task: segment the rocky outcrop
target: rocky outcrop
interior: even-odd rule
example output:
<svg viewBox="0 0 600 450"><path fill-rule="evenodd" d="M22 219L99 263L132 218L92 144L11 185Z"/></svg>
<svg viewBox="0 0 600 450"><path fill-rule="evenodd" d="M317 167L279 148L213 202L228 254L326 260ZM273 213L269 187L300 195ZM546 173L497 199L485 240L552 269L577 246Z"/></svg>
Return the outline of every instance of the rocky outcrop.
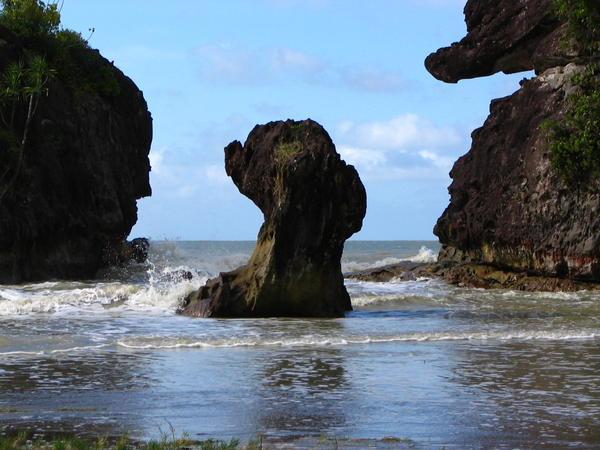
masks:
<svg viewBox="0 0 600 450"><path fill-rule="evenodd" d="M505 270L537 275L595 282L600 281L600 180L596 179L583 189L570 188L558 177L551 166L547 133L541 125L545 119L561 119L567 109L568 99L575 89L571 82L572 74L583 70L577 51L565 49L561 42L565 27L550 14L550 0L504 1L470 0L465 9L469 33L460 43L430 55L425 63L432 74L445 81L455 82L460 79L492 74L498 71L511 72L534 69L541 75L521 83L521 89L509 97L492 101L490 115L483 126L474 132L471 150L456 162L451 172L450 204L438 222L434 231L443 245L439 259L441 263L482 264Z"/></svg>
<svg viewBox="0 0 600 450"><path fill-rule="evenodd" d="M112 266L117 266L129 263L130 262L143 263L147 261L150 247L150 243L148 239L144 238L136 238L130 241L122 241L119 246L117 243L112 249L116 252L107 255L107 262Z"/></svg>
<svg viewBox="0 0 600 450"><path fill-rule="evenodd" d="M421 276L439 277L451 284L470 287L489 289L507 289L525 291L550 292L558 291L565 292L571 292L583 290L600 291L600 283L584 282L568 278L551 277L500 269L488 264L465 263L461 264L436 264L421 271Z"/></svg>
<svg viewBox="0 0 600 450"><path fill-rule="evenodd" d="M526 291L565 291L569 292L583 290L600 291L600 283L586 282L565 278L531 275L525 272L516 272L512 270L504 270L491 265L465 262L456 264L451 261L445 261L438 263L421 263L406 261L399 263L352 273L346 274L346 278L369 282L393 282L416 281L434 279L442 279L451 284L460 286L490 289L506 289Z"/></svg>
<svg viewBox="0 0 600 450"><path fill-rule="evenodd" d="M451 203L435 227L435 232L444 246L439 259L460 262L481 262L515 270L554 276L568 276L581 279L598 279L600 275L600 185L598 181L586 191L576 191L562 183L551 167L546 134L540 128L545 119L559 116L564 109L565 92L570 84L554 80L558 74L547 74L524 82L521 89L510 97L493 101L490 115L483 127L473 132L473 143L471 151L457 161L452 170Z"/></svg>
<svg viewBox="0 0 600 450"><path fill-rule="evenodd" d="M247 265L232 272L222 274L188 297L181 313L198 317L257 317L280 316L325 317L339 316L352 309L349 296L345 288L341 268L341 259L344 243L351 235L361 229L366 210L366 193L356 170L341 160L327 132L316 122L309 120L298 122L288 120L254 127L244 145L235 141L225 148L226 171L242 194L251 199L263 212L265 221L260 230L256 247Z"/></svg>
<svg viewBox="0 0 600 450"><path fill-rule="evenodd" d="M59 278L91 278L101 268L110 263L112 256L121 253L126 238L137 220L137 199L151 195L149 177L150 165L148 157L152 138L152 120L142 93L128 77L92 49L82 49L80 55L90 66L85 68L92 73L107 74L116 85L109 96L87 86L77 89L57 77L49 81L47 95L42 96L33 120L18 177L0 202L0 282L11 283ZM0 70L19 57L23 51L18 40L3 28L0 32ZM0 151L7 152L6 143L2 142ZM141 252L131 250L136 258Z"/></svg>
<svg viewBox="0 0 600 450"><path fill-rule="evenodd" d="M401 261L401 262L345 274L346 278L362 281L373 282L408 281L412 281L417 280L420 276L427 277L432 276L432 270L436 264L407 261Z"/></svg>
<svg viewBox="0 0 600 450"><path fill-rule="evenodd" d="M498 72L511 73L533 70L538 74L550 68L584 60L576 49L561 44L565 40L566 26L557 19L552 11L553 0L524 0L520 1L500 0L472 0L467 2L464 10L468 34L459 42L439 50L427 58L425 64L430 73L442 81L455 83L459 80L491 75Z"/></svg>

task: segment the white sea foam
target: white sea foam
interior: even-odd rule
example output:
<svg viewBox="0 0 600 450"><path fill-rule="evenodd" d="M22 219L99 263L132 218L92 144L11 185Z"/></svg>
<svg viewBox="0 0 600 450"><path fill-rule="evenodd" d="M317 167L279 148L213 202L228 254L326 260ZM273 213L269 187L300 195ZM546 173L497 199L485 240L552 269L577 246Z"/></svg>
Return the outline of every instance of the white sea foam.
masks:
<svg viewBox="0 0 600 450"><path fill-rule="evenodd" d="M406 301L410 299L420 299L423 297L419 297L412 294L407 295L405 294L386 294L382 295L367 295L352 297L351 300L353 307L362 307L392 302L401 302Z"/></svg>
<svg viewBox="0 0 600 450"><path fill-rule="evenodd" d="M427 247L422 246L417 254L403 258L393 257L388 257L373 261L356 261L350 260L342 261L342 269L344 273L354 272L396 264L407 261L423 263L429 263L437 261L437 254L432 250Z"/></svg>
<svg viewBox="0 0 600 450"><path fill-rule="evenodd" d="M107 344L100 344L102 345L80 346L73 347L62 349L47 350L33 351L14 351L0 352L0 357L12 357L35 356L45 356L61 354L71 354L76 353L87 352L97 350L107 347Z"/></svg>
<svg viewBox="0 0 600 450"><path fill-rule="evenodd" d="M389 336L364 336L330 337L309 336L278 339L243 338L197 340L193 339L169 338L141 338L117 341L117 345L124 348L136 350L163 349L211 348L262 347L318 347L375 344L399 342L426 342L459 341L547 341L591 340L600 338L598 332L581 330L566 330L561 332L555 331L523 331L456 333L449 332L429 333L411 333Z"/></svg>
<svg viewBox="0 0 600 450"><path fill-rule="evenodd" d="M353 307L361 307L391 302L400 302L404 303L410 301L430 303L432 300L437 301L445 298L448 294L448 286L439 280L431 279L419 279L408 281L370 282L351 280L346 280L346 286L350 294Z"/></svg>
<svg viewBox="0 0 600 450"><path fill-rule="evenodd" d="M159 273L150 274L150 281L146 285L115 282L100 282L92 285L80 283L54 283L50 285L29 285L21 287L0 288L0 316L7 316L37 314L51 314L70 313L76 311L87 311L97 313L109 310L130 310L151 313L174 312L185 296L206 282L207 277L196 276L189 280L161 281L161 277L170 272L166 270ZM179 269L168 269L172 272Z"/></svg>
<svg viewBox="0 0 600 450"><path fill-rule="evenodd" d="M258 337L242 338L204 338L142 337L119 340L113 343L106 343L98 345L80 346L47 350L21 350L0 352L0 358L22 358L78 354L107 349L116 347L134 351L139 350L213 349L265 347L327 347L380 344L400 342L416 342L473 341L572 341L600 339L600 334L595 330L574 330L557 331L525 331L483 332L457 332L409 333L386 336L344 336L340 337L308 335L297 337L285 337L277 339L271 339Z"/></svg>
<svg viewBox="0 0 600 450"><path fill-rule="evenodd" d="M34 313L54 313L83 308L100 308L127 297L138 288L134 286L125 285L118 283L99 283L93 286L84 286L78 283L63 284L60 288L32 290L29 285L21 289L0 289L0 316L7 315L20 315Z"/></svg>
<svg viewBox="0 0 600 450"><path fill-rule="evenodd" d="M215 253L215 249L203 251L190 249L186 247L185 243L179 243L176 241L163 241L151 244L149 258L156 270L171 270L175 267L184 268L193 272L198 271L205 274L213 276L223 271L229 271L245 264L248 260L251 254L239 251L231 253L224 252L220 253Z"/></svg>
<svg viewBox="0 0 600 450"><path fill-rule="evenodd" d="M199 289L208 280L208 276L195 276L190 280L185 280L161 281L164 277L175 273L188 271L188 267L178 267L176 268L167 268L158 273L154 270L150 275L150 280L148 284L131 295L127 299L123 304L123 308L131 310L162 312L174 312L188 294L195 290Z"/></svg>
<svg viewBox="0 0 600 450"><path fill-rule="evenodd" d="M407 259L414 262L430 263L437 261L437 254L432 250L424 246L422 246L417 254Z"/></svg>

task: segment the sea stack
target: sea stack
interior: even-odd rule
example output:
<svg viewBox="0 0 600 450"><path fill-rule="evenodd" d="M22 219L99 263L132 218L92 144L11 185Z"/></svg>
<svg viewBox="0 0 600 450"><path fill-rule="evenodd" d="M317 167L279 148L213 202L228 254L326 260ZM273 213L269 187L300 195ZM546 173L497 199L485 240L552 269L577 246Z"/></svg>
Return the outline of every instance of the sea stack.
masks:
<svg viewBox="0 0 600 450"><path fill-rule="evenodd" d="M441 264L469 265L480 264L514 272L588 282L600 282L600 177L581 172L576 187L565 181L553 163L548 124L564 122L575 95L581 95L583 87L577 85L577 76L589 73L589 68L600 60L600 56L570 35L570 25L557 14L552 0L469 0L465 8L468 35L460 41L427 57L426 68L437 78L446 82L491 75L498 72L511 73L534 70L537 76L521 82L521 89L508 97L492 101L489 116L483 126L473 132L471 150L456 162L451 172L450 204L437 223L434 231L443 245L439 260ZM457 272L449 277L455 282L472 284ZM478 271L462 271L470 277ZM600 154L594 156L598 165Z"/></svg>
<svg viewBox="0 0 600 450"><path fill-rule="evenodd" d="M330 137L323 127L311 120L298 122L289 120L268 123L254 128L243 145L236 140L225 148L226 171L242 194L251 199L264 214L264 222L259 233L256 247L247 265L209 281L204 287L188 296L180 313L197 317L337 317L352 309L349 296L345 288L341 267L341 258L345 241L361 229L366 210L366 192L356 170L341 159Z"/></svg>
<svg viewBox="0 0 600 450"><path fill-rule="evenodd" d="M130 259L142 260L147 252L147 242L137 240L129 245L125 240L137 220L137 199L151 195L149 153L152 140L152 119L143 95L134 82L74 33L65 32L60 36L72 39L59 56L47 55L46 62L52 71L43 89L34 100L35 112L29 121L27 103L22 96L14 99L14 124L9 120L10 102L2 103L4 121L0 121L0 283L15 283L56 279L92 279L99 269ZM27 63L39 40L31 42L17 36L7 28L0 27L0 73ZM56 36L48 35L43 42L51 48L61 43Z"/></svg>

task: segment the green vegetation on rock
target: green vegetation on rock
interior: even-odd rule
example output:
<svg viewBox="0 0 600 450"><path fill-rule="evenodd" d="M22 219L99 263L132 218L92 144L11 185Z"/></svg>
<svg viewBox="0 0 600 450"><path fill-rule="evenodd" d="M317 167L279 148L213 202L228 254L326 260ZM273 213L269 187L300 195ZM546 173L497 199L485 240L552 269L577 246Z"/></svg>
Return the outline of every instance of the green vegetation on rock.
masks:
<svg viewBox="0 0 600 450"><path fill-rule="evenodd" d="M37 0L1 0L2 11L0 17L0 25L4 26L23 39L29 41L38 41L42 43L59 32L60 23L61 17L58 2L47 3Z"/></svg>
<svg viewBox="0 0 600 450"><path fill-rule="evenodd" d="M15 54L12 61L2 61L4 68L0 75L0 203L12 188L19 177L31 127L39 105L40 101L50 93L52 78L56 78L76 96L85 93L109 98L120 94L120 87L113 67L104 60L98 52L90 48L81 34L71 30L61 28L61 7L58 2L46 2L39 0L0 0L0 25L15 35L13 45Z"/></svg>
<svg viewBox="0 0 600 450"><path fill-rule="evenodd" d="M571 81L578 89L567 99L568 107L563 118L559 121L553 120L546 121L544 125L549 131L552 166L561 178L571 186L581 189L592 179L600 177L600 105L599 66L596 62L600 52L600 0L554 0L554 6L557 16L568 23L568 39L576 44L585 56L589 57L589 64L585 71L574 76Z"/></svg>
<svg viewBox="0 0 600 450"><path fill-rule="evenodd" d="M278 145L275 149L275 159L278 166L283 166L286 164L299 154L302 150L302 143L298 141L293 141L295 142L282 143Z"/></svg>
<svg viewBox="0 0 600 450"><path fill-rule="evenodd" d="M282 142L275 148L274 152L275 166L277 173L276 172L274 191L276 198L280 199L285 190L284 187L284 180L287 166L303 149L302 143L299 141L293 141L291 142Z"/></svg>
<svg viewBox="0 0 600 450"><path fill-rule="evenodd" d="M25 53L41 55L48 61L49 66L55 70L58 78L77 93L81 92L96 93L107 97L119 95L119 86L112 69L102 58L98 52L90 48L86 39L79 33L75 31L61 28L61 9L56 2L46 2L39 0L0 0L0 26L4 26L16 35L22 42ZM88 30L93 33L94 29Z"/></svg>
<svg viewBox="0 0 600 450"><path fill-rule="evenodd" d="M600 177L600 92L598 78L599 74L598 65L590 65L585 73L574 77L573 82L578 86L578 92L572 95L567 99L568 107L561 121L552 120L546 121L543 125L549 130L550 138L551 162L555 170L567 184L582 190L590 180Z"/></svg>
<svg viewBox="0 0 600 450"><path fill-rule="evenodd" d="M559 18L567 22L568 26L569 38L575 40L580 47L587 53L591 55L597 55L600 50L600 2L597 0L554 0L554 8L556 13Z"/></svg>
<svg viewBox="0 0 600 450"><path fill-rule="evenodd" d="M27 62L10 63L2 75L0 87L0 118L5 129L0 134L0 143L7 149L0 156L0 161L4 163L4 167L0 174L0 202L16 181L19 175L23 160L23 153L28 141L31 123L36 113L41 96L48 93L47 84L54 71L49 68L45 58L36 54L28 54ZM21 108L24 112L22 131L18 138L16 133L17 113Z"/></svg>

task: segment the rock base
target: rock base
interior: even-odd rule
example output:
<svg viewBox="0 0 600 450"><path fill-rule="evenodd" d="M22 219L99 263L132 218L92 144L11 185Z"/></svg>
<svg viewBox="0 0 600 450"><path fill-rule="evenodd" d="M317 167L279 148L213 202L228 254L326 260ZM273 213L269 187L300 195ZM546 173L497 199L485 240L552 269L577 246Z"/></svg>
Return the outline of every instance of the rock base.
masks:
<svg viewBox="0 0 600 450"><path fill-rule="evenodd" d="M347 274L346 278L370 282L408 281L420 278L440 278L452 285L475 288L516 290L534 292L572 292L586 290L595 291L600 289L600 283L587 282L564 278L531 275L526 273L502 270L488 265L473 263L456 264L403 262L398 264Z"/></svg>

